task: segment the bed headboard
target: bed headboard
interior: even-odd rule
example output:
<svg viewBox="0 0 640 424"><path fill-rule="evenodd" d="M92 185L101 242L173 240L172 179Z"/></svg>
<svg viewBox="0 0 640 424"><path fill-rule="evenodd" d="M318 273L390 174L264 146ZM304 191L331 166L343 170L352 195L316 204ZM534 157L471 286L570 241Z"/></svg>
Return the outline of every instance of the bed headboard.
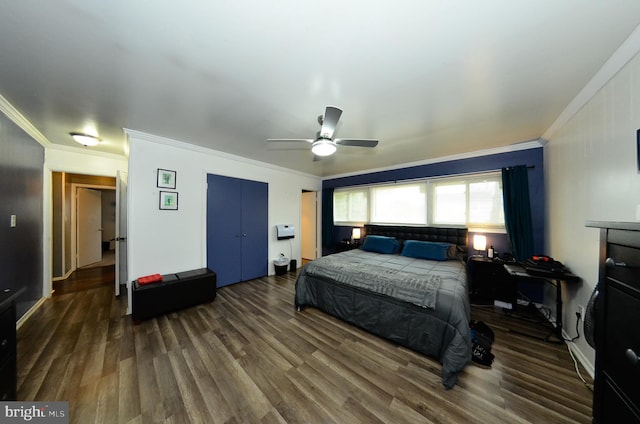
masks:
<svg viewBox="0 0 640 424"><path fill-rule="evenodd" d="M466 249L467 245L467 236L468 230L464 228L425 227L398 226L376 225L364 225L364 231L365 235L379 235L383 236L394 237L400 241L411 240L430 241L445 242L458 245Z"/></svg>

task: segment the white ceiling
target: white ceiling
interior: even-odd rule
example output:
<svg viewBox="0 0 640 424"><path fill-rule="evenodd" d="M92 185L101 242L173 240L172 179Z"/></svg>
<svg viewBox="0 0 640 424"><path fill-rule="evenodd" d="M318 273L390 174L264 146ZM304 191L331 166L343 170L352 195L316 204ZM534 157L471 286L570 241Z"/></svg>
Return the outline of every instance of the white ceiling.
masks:
<svg viewBox="0 0 640 424"><path fill-rule="evenodd" d="M200 0L176 2L152 0L0 0L0 94L53 144L74 145L68 133L93 127L104 140L95 150L123 155L124 129L128 128L323 176L360 171L509 145L541 137L565 108L640 23L640 0L616 0L615 5L601 0L400 0L396 1ZM341 147L333 157L315 163L309 151L267 149L266 138L313 138L319 127L316 120L326 105L336 105L344 111L335 136L345 138L379 138L376 149Z"/></svg>

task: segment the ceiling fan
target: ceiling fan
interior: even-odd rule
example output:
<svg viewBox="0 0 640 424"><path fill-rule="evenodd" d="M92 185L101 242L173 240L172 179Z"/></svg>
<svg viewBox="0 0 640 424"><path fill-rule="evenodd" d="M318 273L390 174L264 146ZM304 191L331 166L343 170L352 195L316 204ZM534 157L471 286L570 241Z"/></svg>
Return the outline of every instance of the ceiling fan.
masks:
<svg viewBox="0 0 640 424"><path fill-rule="evenodd" d="M317 132L315 139L268 139L267 142L281 142L302 143L311 144L311 151L317 157L322 157L329 156L336 152L338 145L345 146L364 147L373 148L378 144L378 140L369 139L333 138L334 133L343 110L333 106L327 106L324 115L318 116L318 122L321 126L321 130Z"/></svg>

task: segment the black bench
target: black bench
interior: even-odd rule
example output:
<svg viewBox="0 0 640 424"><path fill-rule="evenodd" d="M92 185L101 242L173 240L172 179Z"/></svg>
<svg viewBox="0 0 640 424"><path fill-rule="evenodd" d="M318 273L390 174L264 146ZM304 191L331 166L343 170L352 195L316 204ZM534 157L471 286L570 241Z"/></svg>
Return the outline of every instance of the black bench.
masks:
<svg viewBox="0 0 640 424"><path fill-rule="evenodd" d="M162 275L163 281L141 285L136 279L133 283L132 292L132 317L135 323L139 323L140 321L176 310L215 300L216 294L216 273L206 268L191 270L173 274Z"/></svg>

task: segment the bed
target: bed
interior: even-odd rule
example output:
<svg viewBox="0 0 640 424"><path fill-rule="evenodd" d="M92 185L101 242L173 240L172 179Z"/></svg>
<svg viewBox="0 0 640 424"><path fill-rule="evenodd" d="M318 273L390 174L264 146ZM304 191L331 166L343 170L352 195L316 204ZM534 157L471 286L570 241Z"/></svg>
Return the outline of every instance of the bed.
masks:
<svg viewBox="0 0 640 424"><path fill-rule="evenodd" d="M469 326L470 308L464 253L467 243L467 229L452 228L380 226L366 225L365 230L366 237L361 248L322 257L306 264L298 274L295 290L295 304L299 311L309 305L374 334L436 359L442 363L442 381L445 388L450 389L456 384L458 373L471 362L471 346Z"/></svg>

